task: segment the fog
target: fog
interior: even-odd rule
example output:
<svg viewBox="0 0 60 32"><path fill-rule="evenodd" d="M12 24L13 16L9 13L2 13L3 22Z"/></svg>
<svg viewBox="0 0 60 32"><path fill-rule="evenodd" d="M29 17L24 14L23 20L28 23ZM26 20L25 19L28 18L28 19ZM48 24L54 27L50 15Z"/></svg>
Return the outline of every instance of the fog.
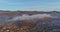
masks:
<svg viewBox="0 0 60 32"><path fill-rule="evenodd" d="M37 14L29 16L30 15L24 14L21 16L16 16L9 20L7 21L12 21L23 20L27 20L36 19L40 19L48 17L52 18L50 17L53 17L49 14Z"/></svg>

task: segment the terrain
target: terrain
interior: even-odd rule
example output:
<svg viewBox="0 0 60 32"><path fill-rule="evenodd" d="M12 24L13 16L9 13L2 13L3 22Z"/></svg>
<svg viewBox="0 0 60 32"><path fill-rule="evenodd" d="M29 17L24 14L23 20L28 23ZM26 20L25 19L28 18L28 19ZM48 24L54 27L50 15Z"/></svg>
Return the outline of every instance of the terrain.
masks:
<svg viewBox="0 0 60 32"><path fill-rule="evenodd" d="M49 32L51 30L56 29L60 29L60 12L52 11L54 12L46 12L32 11L0 11L0 32Z"/></svg>

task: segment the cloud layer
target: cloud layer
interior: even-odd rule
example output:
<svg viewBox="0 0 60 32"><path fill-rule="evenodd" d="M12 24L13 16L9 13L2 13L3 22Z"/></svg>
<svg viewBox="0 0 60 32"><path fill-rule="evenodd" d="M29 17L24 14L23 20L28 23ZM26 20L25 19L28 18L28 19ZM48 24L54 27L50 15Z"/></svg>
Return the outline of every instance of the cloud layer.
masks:
<svg viewBox="0 0 60 32"><path fill-rule="evenodd" d="M51 17L49 18L53 17L49 14L38 14L30 16L28 15L16 16L9 20L9 21L13 21L22 20L26 20L37 19L41 19L47 17Z"/></svg>

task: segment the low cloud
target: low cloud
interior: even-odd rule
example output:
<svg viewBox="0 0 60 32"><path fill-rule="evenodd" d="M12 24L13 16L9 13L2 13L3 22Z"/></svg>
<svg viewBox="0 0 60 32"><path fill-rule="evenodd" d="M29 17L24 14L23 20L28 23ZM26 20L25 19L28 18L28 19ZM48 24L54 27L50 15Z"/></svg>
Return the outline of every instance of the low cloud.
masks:
<svg viewBox="0 0 60 32"><path fill-rule="evenodd" d="M37 19L41 19L47 17L51 17L49 18L53 17L49 14L42 14L30 15L32 16L26 15L25 14L21 16L16 16L9 20L9 21L13 21L22 20L26 20Z"/></svg>

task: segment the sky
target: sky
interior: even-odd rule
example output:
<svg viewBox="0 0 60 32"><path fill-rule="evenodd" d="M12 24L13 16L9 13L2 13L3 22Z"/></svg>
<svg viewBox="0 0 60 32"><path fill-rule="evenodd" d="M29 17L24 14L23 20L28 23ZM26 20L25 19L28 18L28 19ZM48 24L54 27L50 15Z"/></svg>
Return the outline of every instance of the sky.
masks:
<svg viewBox="0 0 60 32"><path fill-rule="evenodd" d="M60 0L0 0L0 10L19 10L26 11L27 9L27 11L31 10L31 11L35 10L40 11L54 11L52 10L56 11L54 10L60 11Z"/></svg>

